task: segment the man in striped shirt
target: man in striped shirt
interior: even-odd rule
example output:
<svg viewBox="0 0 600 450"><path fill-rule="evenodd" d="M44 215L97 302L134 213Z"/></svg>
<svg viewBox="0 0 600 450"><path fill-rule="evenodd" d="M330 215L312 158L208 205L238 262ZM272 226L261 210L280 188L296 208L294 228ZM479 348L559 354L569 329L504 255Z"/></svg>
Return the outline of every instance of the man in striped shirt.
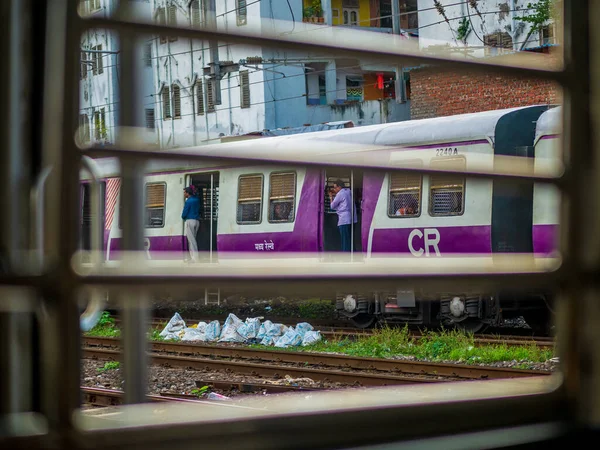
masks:
<svg viewBox="0 0 600 450"><path fill-rule="evenodd" d="M351 189L345 187L345 183L339 179L334 182L333 188L330 192L330 208L336 211L338 218L338 227L341 239L341 251L346 252L351 252L351 223L357 223L357 217L356 208L353 202Z"/></svg>

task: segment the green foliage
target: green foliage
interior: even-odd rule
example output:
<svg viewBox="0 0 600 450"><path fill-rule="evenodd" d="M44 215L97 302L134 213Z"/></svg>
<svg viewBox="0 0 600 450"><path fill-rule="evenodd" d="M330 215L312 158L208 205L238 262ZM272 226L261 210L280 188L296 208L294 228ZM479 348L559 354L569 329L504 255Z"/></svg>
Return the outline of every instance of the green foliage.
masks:
<svg viewBox="0 0 600 450"><path fill-rule="evenodd" d="M109 361L111 362L106 362L102 368L97 368L97 372L101 373L106 371L119 369L120 365L121 364L117 361Z"/></svg>
<svg viewBox="0 0 600 450"><path fill-rule="evenodd" d="M553 357L553 352L549 350L542 350L533 343L529 346L519 347L500 345L475 346L475 340L474 335L457 330L425 331L420 339L411 337L408 328L393 328L385 327L374 331L372 335L350 339L346 337L334 338L328 341L321 341L306 347L295 347L284 350L299 351L311 351L346 354L351 356L389 358L399 356L412 356L420 360L441 361L454 361L466 364L491 363L503 361L520 361L523 368L531 368L527 362L543 362Z"/></svg>
<svg viewBox="0 0 600 450"><path fill-rule="evenodd" d="M120 337L120 331L115 325L115 320L110 315L107 311L104 311L96 326L86 333L87 336L94 337Z"/></svg>
<svg viewBox="0 0 600 450"><path fill-rule="evenodd" d="M519 21L529 23L534 31L539 31L552 17L552 0L540 0L536 3L528 3L527 8L529 12L520 17L516 16L515 19Z"/></svg>
<svg viewBox="0 0 600 450"><path fill-rule="evenodd" d="M149 340L154 341L164 341L163 337L159 336L164 326L162 327L157 327L150 330L148 337Z"/></svg>
<svg viewBox="0 0 600 450"><path fill-rule="evenodd" d="M461 41L465 43L467 38L471 31L471 23L469 19L465 17L459 21L459 26L457 30L457 34L456 36L457 40Z"/></svg>
<svg viewBox="0 0 600 450"><path fill-rule="evenodd" d="M324 317L331 316L333 308L333 304L330 300L316 299L311 299L300 302L298 305L299 316L305 318L310 319L314 319Z"/></svg>

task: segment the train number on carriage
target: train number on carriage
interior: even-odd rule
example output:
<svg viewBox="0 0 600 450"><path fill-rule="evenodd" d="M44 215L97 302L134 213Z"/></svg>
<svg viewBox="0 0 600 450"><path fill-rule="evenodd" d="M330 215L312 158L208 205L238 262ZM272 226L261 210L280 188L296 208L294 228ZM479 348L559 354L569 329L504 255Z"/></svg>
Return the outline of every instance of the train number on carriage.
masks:
<svg viewBox="0 0 600 450"><path fill-rule="evenodd" d="M458 155L458 149L456 148L439 148L441 149L436 149L436 156L451 156Z"/></svg>

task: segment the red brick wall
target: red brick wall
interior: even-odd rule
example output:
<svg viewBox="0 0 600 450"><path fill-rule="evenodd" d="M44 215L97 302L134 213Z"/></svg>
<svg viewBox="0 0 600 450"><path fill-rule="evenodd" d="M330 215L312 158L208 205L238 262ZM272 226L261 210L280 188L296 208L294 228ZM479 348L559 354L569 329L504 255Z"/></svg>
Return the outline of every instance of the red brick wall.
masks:
<svg viewBox="0 0 600 450"><path fill-rule="evenodd" d="M519 78L504 75L482 74L476 74L466 71L449 70L435 67L428 67L411 71L410 75L411 97L411 119L418 119L452 115L538 104L561 103L561 91L559 86L548 81L533 79Z"/></svg>

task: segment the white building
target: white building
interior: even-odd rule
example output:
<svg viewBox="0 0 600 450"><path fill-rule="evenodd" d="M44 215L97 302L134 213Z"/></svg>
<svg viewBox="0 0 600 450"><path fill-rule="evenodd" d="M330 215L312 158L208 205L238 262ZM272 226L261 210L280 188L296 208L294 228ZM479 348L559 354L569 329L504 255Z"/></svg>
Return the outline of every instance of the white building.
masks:
<svg viewBox="0 0 600 450"><path fill-rule="evenodd" d="M553 23L544 26L541 33L536 31L531 33L531 25L518 19L524 15L532 14L532 10L528 9L528 4L537 4L539 0L482 0L458 2L451 0L440 0L442 10L434 8L432 0L418 0L419 45L423 49L433 46L446 46L455 47L462 52L467 50L471 56L478 57L492 56L503 53L517 51L555 44L555 32Z"/></svg>
<svg viewBox="0 0 600 450"><path fill-rule="evenodd" d="M406 101L395 101L395 69L391 67L371 67L358 60L326 59L300 52L278 51L245 45L230 45L224 42L215 43L178 37L161 36L154 40L152 51L155 78L154 82L157 130L161 147L201 145L226 136L232 136L281 127L298 127L334 121L352 120L357 126L410 119L410 108ZM302 24L303 0L275 1L214 0L152 0L153 19L158 23L201 28L203 23L215 23L220 29L231 30L243 27L249 30L264 30L282 24L285 32L306 32L307 24Z"/></svg>
<svg viewBox="0 0 600 450"><path fill-rule="evenodd" d="M119 123L119 72L120 56L117 36L108 30L94 29L85 31L81 38L80 93L80 109L79 113L80 139L84 142L110 144L115 142L117 127ZM154 107L153 101L154 83L153 66L150 52L152 39L137 49L137 56L144 61L142 73L139 74L141 86L146 103L138 108L141 122L151 129L155 128ZM107 17L115 12L120 0L80 0L81 12L87 15ZM150 20L153 15L149 0L129 0L134 12L140 18ZM147 137L148 143L157 143L157 136L149 133Z"/></svg>

